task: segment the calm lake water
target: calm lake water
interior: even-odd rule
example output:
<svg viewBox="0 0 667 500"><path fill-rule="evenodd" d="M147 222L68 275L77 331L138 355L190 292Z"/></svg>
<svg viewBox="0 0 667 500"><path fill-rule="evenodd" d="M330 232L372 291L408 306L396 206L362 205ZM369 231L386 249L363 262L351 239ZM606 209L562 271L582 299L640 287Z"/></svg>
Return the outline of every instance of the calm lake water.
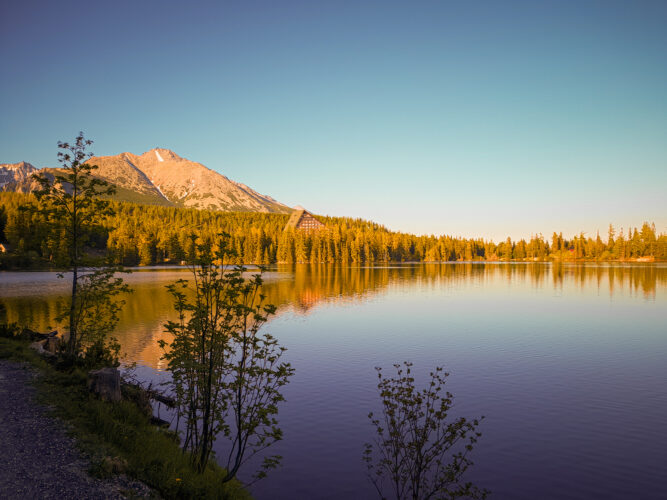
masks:
<svg viewBox="0 0 667 500"><path fill-rule="evenodd" d="M277 317L264 327L288 349L286 356L296 369L279 414L285 439L271 450L284 456L284 466L252 489L257 499L376 498L373 487L367 482L361 458L363 443L374 437L366 413L379 407L374 366L388 367L404 360L412 361L419 381L435 366L443 366L451 373L446 386L455 396L454 414L469 417L485 416L468 478L493 492L491 498L516 499L667 498L667 265L423 264L357 268L325 266L277 267L268 274L265 294L279 307ZM166 338L161 325L174 316L164 285L187 275L174 269L137 271L127 278L135 290L124 311L117 331L127 361L138 361L140 377L158 379L163 376L157 339ZM52 273L0 273L0 300L5 304L7 319L44 330L53 323L53 316L66 295L66 285Z"/></svg>

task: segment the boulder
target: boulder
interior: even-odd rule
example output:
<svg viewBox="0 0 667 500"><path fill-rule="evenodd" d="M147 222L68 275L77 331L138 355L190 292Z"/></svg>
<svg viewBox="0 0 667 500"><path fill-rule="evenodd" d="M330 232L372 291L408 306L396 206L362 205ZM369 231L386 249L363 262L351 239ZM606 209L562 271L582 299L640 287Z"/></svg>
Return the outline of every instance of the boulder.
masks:
<svg viewBox="0 0 667 500"><path fill-rule="evenodd" d="M101 399L112 402L119 402L121 399L121 394L120 373L116 368L108 367L89 372L87 386L90 391L98 395Z"/></svg>

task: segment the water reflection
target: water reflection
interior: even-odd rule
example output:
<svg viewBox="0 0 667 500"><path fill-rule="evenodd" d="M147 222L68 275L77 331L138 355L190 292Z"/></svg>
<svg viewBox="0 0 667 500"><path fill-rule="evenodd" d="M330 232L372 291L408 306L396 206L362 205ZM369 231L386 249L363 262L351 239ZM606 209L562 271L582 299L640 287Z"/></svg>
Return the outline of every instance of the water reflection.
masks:
<svg viewBox="0 0 667 500"><path fill-rule="evenodd" d="M550 286L557 292L583 290L594 291L598 294L606 292L612 297L617 294L626 294L654 301L657 286L663 287L667 282L667 266L659 264L649 265L605 264L600 265L557 263L461 263L457 264L411 264L387 266L351 267L324 265L275 266L267 273L264 291L268 302L278 306L278 316L288 311L301 315L308 314L320 304L345 301L354 302L368 300L397 286L455 287L459 285L493 287L519 285L543 289ZM135 292L128 297L116 332L128 360L136 361L158 369L162 368L156 340L167 339L162 325L169 319L175 319L171 298L164 286L177 279L189 277L188 270L136 271L128 279ZM0 297L5 307L0 321L15 322L41 331L56 327L54 319L58 310L67 303L67 280L58 280L54 273L6 272L0 274Z"/></svg>
<svg viewBox="0 0 667 500"><path fill-rule="evenodd" d="M376 375L373 368L411 359L420 370L443 365L453 374L448 383L457 396L456 415L469 416L486 415L482 441L469 479L493 491L493 498L587 499L662 498L667 486L663 465L667 459L667 435L661 432L667 410L667 338L665 334L667 282L667 265L601 264L575 264L464 263L458 264L410 264L379 267L304 266L271 268L264 291L279 313L266 328L288 348L286 355L297 371L293 381L285 388L286 403L280 408L280 421L286 437L274 450L285 457L283 469L257 485L252 494L259 499L323 498L370 499L374 493L360 461L361 443L368 441L367 414L376 398ZM164 374L150 368L161 368L156 340L164 336L162 324L175 314L165 285L188 275L183 271L171 270L134 272L128 279L136 292L129 297L117 331L128 359L143 363L142 374L154 381ZM0 273L0 300L7 304L6 319L45 330L66 298L67 286L52 273Z"/></svg>

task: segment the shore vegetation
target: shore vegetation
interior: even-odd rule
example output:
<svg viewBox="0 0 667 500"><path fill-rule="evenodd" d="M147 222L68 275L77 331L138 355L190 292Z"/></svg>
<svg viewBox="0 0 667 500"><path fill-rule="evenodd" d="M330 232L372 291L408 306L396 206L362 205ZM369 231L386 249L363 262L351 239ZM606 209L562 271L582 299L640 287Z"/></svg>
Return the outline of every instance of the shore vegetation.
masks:
<svg viewBox="0 0 667 500"><path fill-rule="evenodd" d="M131 389L123 388L123 401L116 403L106 402L92 395L87 388L87 370L79 366L64 366L39 356L29 345L28 336L20 329L11 325L0 325L0 358L30 364L38 373L35 383L41 402L50 407L55 415L68 425L82 450L91 460L91 474L103 477L123 473L148 485L163 499L215 499L244 500L252 498L237 480L222 483L227 471L210 461L202 472L192 466L189 455L182 452L175 434L171 431L151 424L146 412L137 403L137 395Z"/></svg>
<svg viewBox="0 0 667 500"><path fill-rule="evenodd" d="M221 235L213 245L205 243L197 244L197 256L192 263L192 285L185 280L167 286L173 297L179 320L168 322L164 328L173 335L173 342L160 341L165 351L163 357L172 376L170 387L177 401L178 420L184 423L183 449L191 455L193 466L198 470L206 470L216 437L223 436L228 440L228 458L220 457L228 471L222 482L232 481L249 459L283 438L277 420L278 404L284 400L280 390L289 380L294 371L289 363L282 362L281 357L285 349L269 334L259 331L277 308L264 302L261 272L245 278L246 269L241 266L228 267L224 258L228 255L227 236ZM252 481L265 477L268 471L279 465L281 456L265 456Z"/></svg>
<svg viewBox="0 0 667 500"><path fill-rule="evenodd" d="M379 414L369 413L368 417L376 431L374 443L367 443L362 457L367 466L367 475L381 499L392 498L400 500L447 499L464 498L486 498L489 492L479 488L464 478L466 472L473 464L470 455L481 434L478 430L481 419L469 420L463 417L452 417L453 395L444 389L448 374L440 366L430 373L430 379L423 390L416 387L411 362L393 365L397 374L387 378L380 367L376 368L379 382L377 386L382 404Z"/></svg>

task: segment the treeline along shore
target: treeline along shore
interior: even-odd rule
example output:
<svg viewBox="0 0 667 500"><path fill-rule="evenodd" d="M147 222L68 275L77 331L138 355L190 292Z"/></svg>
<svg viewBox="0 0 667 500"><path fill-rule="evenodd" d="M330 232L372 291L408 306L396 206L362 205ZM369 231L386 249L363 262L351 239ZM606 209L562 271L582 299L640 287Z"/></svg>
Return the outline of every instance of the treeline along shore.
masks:
<svg viewBox="0 0 667 500"><path fill-rule="evenodd" d="M200 238L211 239L222 232L230 234L235 262L248 264L297 263L335 263L350 264L396 262L510 261L584 260L597 261L667 261L667 234L657 232L654 224L644 222L641 227L616 230L611 224L606 235L587 236L582 234L566 237L561 233L553 233L550 239L538 233L529 240L508 240L498 243L483 239L470 239L448 236L423 236L391 231L378 224L360 219L336 217L317 217L327 227L319 231L304 231L285 228L289 216L284 214L238 212L220 212L192 209L156 206L112 201L114 214L106 217L92 230L87 245L93 255L106 255L113 263L128 266L179 263L190 258L196 250L191 235L194 230ZM30 204L39 203L32 194L0 192L0 265L4 268L59 267L67 263L65 230L58 221L48 220L43 213L24 209Z"/></svg>

